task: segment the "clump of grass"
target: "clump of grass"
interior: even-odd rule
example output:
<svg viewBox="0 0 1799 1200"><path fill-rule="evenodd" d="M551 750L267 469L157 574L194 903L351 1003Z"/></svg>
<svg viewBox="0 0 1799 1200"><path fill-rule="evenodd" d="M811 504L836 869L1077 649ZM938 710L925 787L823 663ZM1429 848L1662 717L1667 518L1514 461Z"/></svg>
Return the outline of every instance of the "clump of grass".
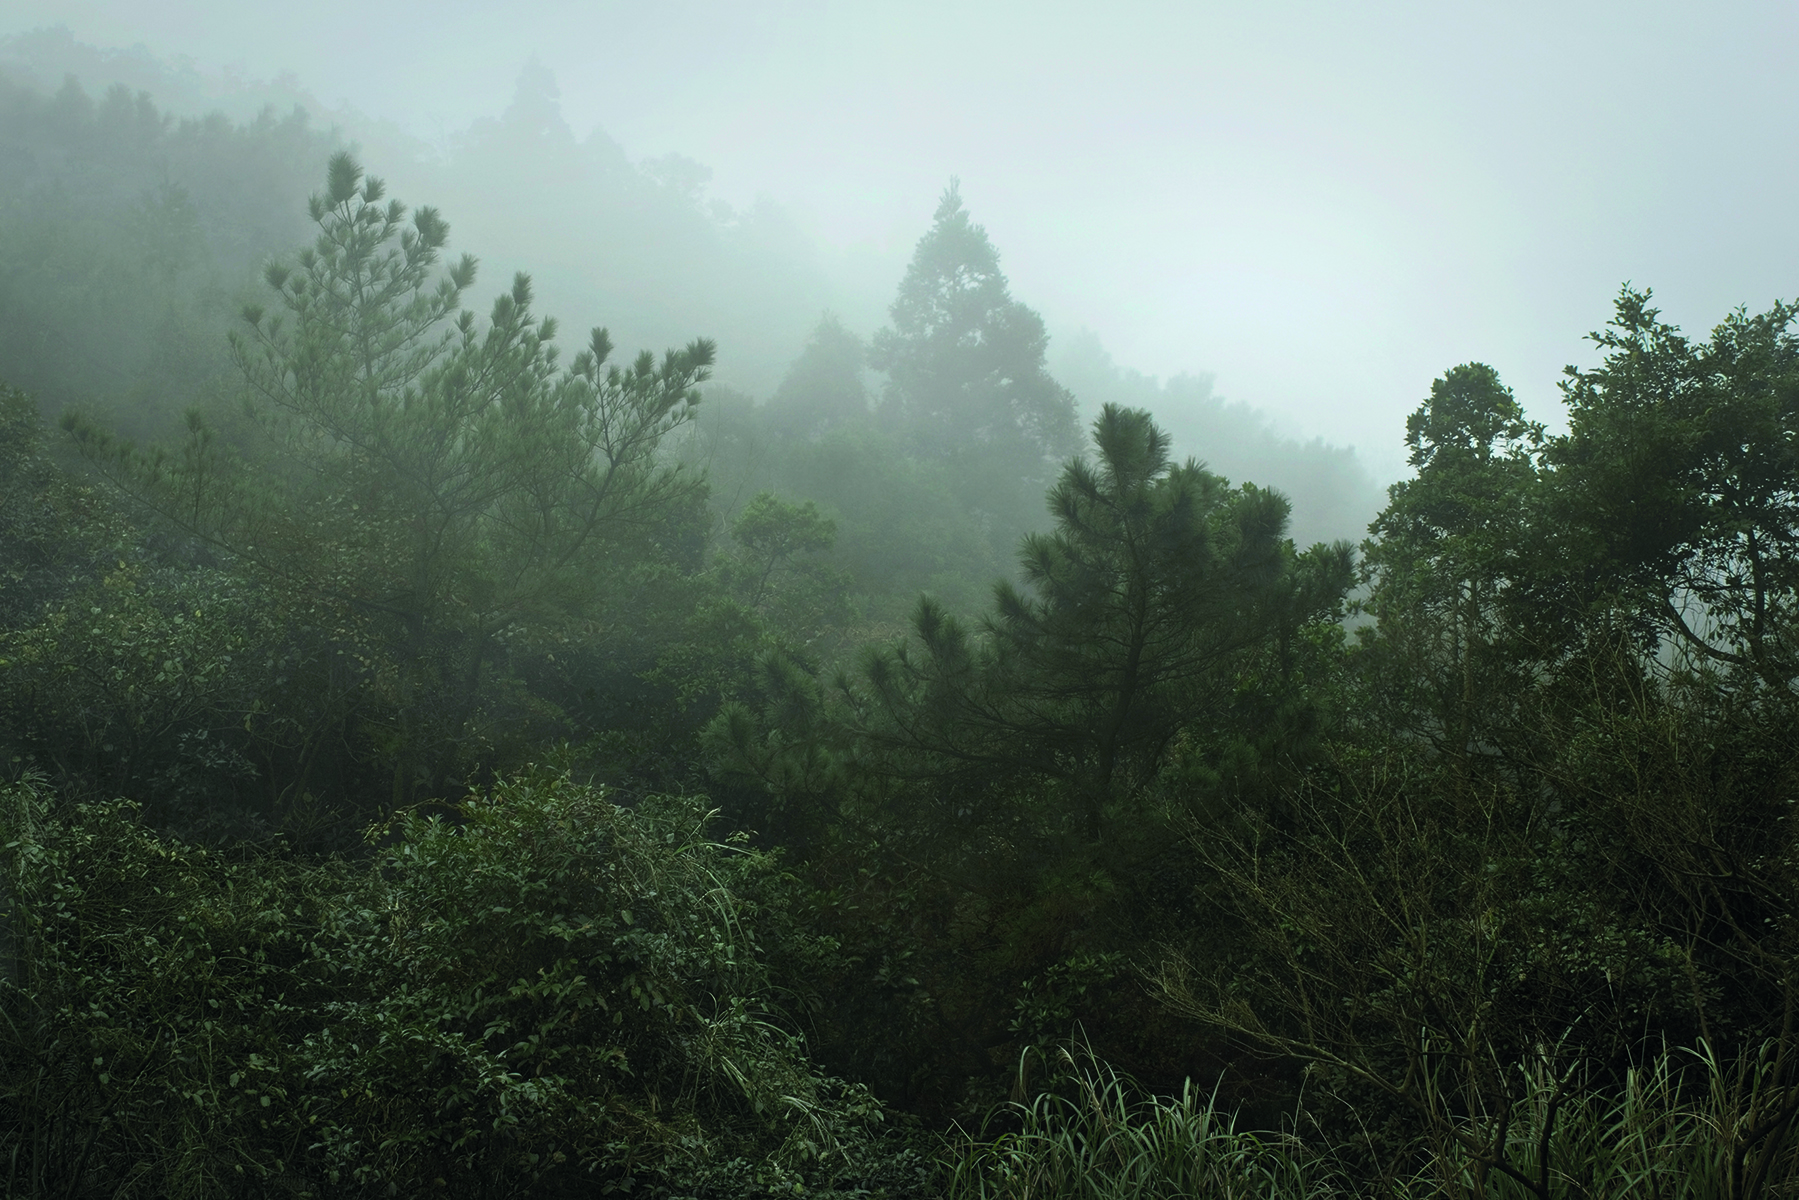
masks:
<svg viewBox="0 0 1799 1200"><path fill-rule="evenodd" d="M1771 1040L1758 1051L1723 1060L1709 1045L1663 1051L1643 1066L1628 1070L1619 1089L1570 1091L1541 1064L1522 1066L1527 1084L1506 1147L1518 1176L1492 1172L1479 1179L1478 1163L1461 1162L1448 1194L1522 1200L1593 1196L1631 1200L1753 1200L1799 1194L1799 1160L1778 1117L1792 1088L1780 1086L1779 1041Z"/></svg>
<svg viewBox="0 0 1799 1200"><path fill-rule="evenodd" d="M1695 1097L1675 1055L1663 1052L1644 1067L1628 1070L1619 1090L1599 1091L1579 1086L1574 1071L1557 1072L1541 1059L1518 1066L1519 1099L1497 1111L1464 1117L1457 1123L1471 1127L1472 1143L1494 1147L1491 1156L1478 1155L1452 1143L1438 1145L1415 1174L1398 1189L1399 1196L1479 1197L1483 1200L1546 1200L1550 1197L1603 1197L1621 1200L1705 1200L1735 1196L1725 1185L1727 1152L1706 1109L1706 1097ZM1499 1125L1497 1138L1472 1127ZM1702 1060L1684 1065L1713 1070L1717 1064Z"/></svg>
<svg viewBox="0 0 1799 1200"><path fill-rule="evenodd" d="M1200 1196L1222 1200L1294 1200L1335 1195L1318 1160L1292 1136L1238 1130L1234 1114L1219 1109L1215 1095L1202 1092L1188 1080L1178 1098L1141 1097L1132 1081L1095 1057L1087 1047L1065 1047L1052 1052L1061 1085L1008 1105L1000 1115L1018 1126L989 1140L967 1139L955 1163L949 1191L952 1200L1158 1200Z"/></svg>
<svg viewBox="0 0 1799 1200"><path fill-rule="evenodd" d="M1596 1197L1612 1200L1751 1200L1799 1196L1799 1149L1770 1126L1790 1111L1790 1089L1781 1085L1776 1042L1761 1051L1726 1062L1706 1048L1664 1051L1610 1089L1572 1086L1574 1075L1541 1061L1519 1065L1522 1086L1508 1112L1466 1117L1469 1122L1501 1121L1502 1159L1477 1156L1455 1141L1431 1148L1421 1136L1413 1174L1390 1184L1356 1178L1340 1166L1330 1146L1306 1143L1292 1134L1239 1130L1235 1116L1188 1082L1178 1097L1141 1096L1133 1083L1081 1046L1059 1048L1051 1055L1055 1083L996 1111L993 1121L1014 1127L993 1136L964 1137L954 1160L950 1200L1169 1200L1191 1197L1224 1200L1320 1200L1379 1196L1386 1200L1555 1200Z"/></svg>

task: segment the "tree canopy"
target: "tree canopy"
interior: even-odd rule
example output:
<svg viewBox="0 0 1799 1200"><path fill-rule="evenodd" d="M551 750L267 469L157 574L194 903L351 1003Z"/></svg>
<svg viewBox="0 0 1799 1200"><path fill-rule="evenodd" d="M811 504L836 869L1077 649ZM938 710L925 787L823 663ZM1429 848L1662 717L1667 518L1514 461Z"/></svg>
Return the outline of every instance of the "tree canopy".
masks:
<svg viewBox="0 0 1799 1200"><path fill-rule="evenodd" d="M1491 365L1463 362L1434 380L1405 427L1410 466L1360 543L1295 544L1289 494L1182 457L1150 402L1195 401L1186 428L1221 437L1229 415L1200 379L1160 383L1095 365L1088 432L1045 365L1044 323L1010 293L996 251L951 184L870 344L827 314L766 398L716 384L707 339L615 364L606 327L565 355L525 273L476 311L476 259L450 256L450 225L292 123L175 125L128 94L0 97L0 146L30 170L0 179L1 351L41 394L0 385L0 1167L8 1196L303 1195L1010 1196L1788 1196L1799 1179L1799 703L1799 305L1730 313L1707 337L1687 337L1626 286L1591 367L1566 373L1567 431L1539 425ZM696 230L704 171L677 156L640 168L561 122L553 80L536 68L478 159L629 175L631 200ZM282 153L327 163L303 246L270 214L232 219L205 184L239 150L248 205ZM512 219L554 260L567 205L515 182ZM1261 432L1296 474L1346 471L1344 456ZM677 305L698 259L670 262L647 304ZM648 272L663 251L641 239L628 252Z"/></svg>

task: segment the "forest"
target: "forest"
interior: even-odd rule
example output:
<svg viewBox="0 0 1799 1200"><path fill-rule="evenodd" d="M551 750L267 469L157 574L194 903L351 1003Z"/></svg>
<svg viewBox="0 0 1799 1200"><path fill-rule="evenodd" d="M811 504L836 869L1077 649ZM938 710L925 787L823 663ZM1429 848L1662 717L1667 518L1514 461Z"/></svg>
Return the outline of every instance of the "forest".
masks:
<svg viewBox="0 0 1799 1200"><path fill-rule="evenodd" d="M825 311L790 344L716 341L702 267L725 262L746 289L781 239L725 245L692 205L678 164L593 166L629 264L653 218L698 246L641 313L548 313L533 273L489 279L453 205L389 187L380 163L299 115L178 119L131 89L46 91L0 76L0 1173L15 1196L1284 1197L1790 1197L1799 1183L1799 304L1724 313L1707 334L1684 334L1630 283L1561 382L1566 430L1532 420L1493 367L1470 361L1424 381L1404 434L1411 474L1359 512L1365 478L1342 452L1277 438L1191 380L1161 385L1090 355L1058 379L1043 318L1012 292L997 248L950 181L871 335ZM519 198L544 273L568 271L543 202ZM783 364L758 395L713 378L738 351ZM671 346L641 344L671 316L688 329Z"/></svg>

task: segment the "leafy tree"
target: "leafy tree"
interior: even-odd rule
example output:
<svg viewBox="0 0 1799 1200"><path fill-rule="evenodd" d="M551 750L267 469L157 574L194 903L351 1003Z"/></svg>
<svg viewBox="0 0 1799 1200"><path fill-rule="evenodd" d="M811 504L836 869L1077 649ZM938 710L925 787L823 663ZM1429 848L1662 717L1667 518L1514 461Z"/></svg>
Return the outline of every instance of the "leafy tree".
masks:
<svg viewBox="0 0 1799 1200"><path fill-rule="evenodd" d="M305 234L304 218L289 202L331 148L332 136L308 126L303 113L264 116L238 125L221 117L178 121L144 94L117 86L93 98L71 76L51 95L0 78L0 155L9 165L0 178L0 377L33 393L52 417L70 404L104 412L110 422L136 436L163 435L184 406L227 389L235 371L216 329L230 317L234 297L269 256L284 252Z"/></svg>
<svg viewBox="0 0 1799 1200"><path fill-rule="evenodd" d="M1281 810L1199 829L1193 848L1218 875L1212 894L1241 935L1227 951L1195 954L1164 981L1175 1007L1253 1044L1312 1064L1315 1078L1353 1098L1357 1125L1378 1131L1385 1111L1393 1124L1383 1152L1473 1195L1507 1179L1531 1195L1559 1194L1550 1163L1593 1089L1631 1089L1629 1071L1661 1040L1694 1046L1711 1073L1718 1139L1700 1173L1724 1195L1755 1195L1791 1161L1785 1143L1799 1107L1788 1078L1796 984L1789 921L1791 823L1779 798L1789 791L1791 700L1781 656L1791 603L1783 556L1790 530L1784 405L1790 400L1790 310L1725 322L1709 347L1692 347L1627 289L1597 371L1570 371L1571 433L1547 439L1486 366L1450 370L1407 425L1416 478L1395 486L1366 550L1376 623L1356 657L1369 706L1341 729L1322 764L1289 786Z"/></svg>
<svg viewBox="0 0 1799 1200"><path fill-rule="evenodd" d="M1458 761L1473 750L1477 730L1489 736L1521 685L1515 669L1538 653L1518 618L1520 600L1544 565L1530 558L1542 532L1536 520L1542 426L1530 422L1491 366L1466 363L1434 381L1429 398L1408 418L1406 442L1416 477L1391 486L1388 505L1371 526L1363 570L1372 590L1365 604L1378 621L1365 645L1370 675L1390 681L1381 719L1401 718L1406 727Z"/></svg>
<svg viewBox="0 0 1799 1200"><path fill-rule="evenodd" d="M1390 1181L1422 1167L1440 1174L1448 1195L1481 1195L1485 1178L1505 1174L1537 1188L1509 1134L1547 1074L1557 1107L1578 1091L1577 1070L1597 1048L1600 1062L1621 1049L1619 1033L1678 988L1678 975L1650 932L1582 892L1554 794L1464 782L1401 749L1396 754L1338 746L1320 769L1289 791L1281 821L1241 820L1209 826L1193 838L1193 849L1218 873L1208 889L1229 950L1171 961L1160 984L1176 1009L1261 1049L1305 1062L1319 1091L1354 1109L1338 1127L1347 1141L1368 1141L1369 1169ZM1448 1182L1471 1172L1475 1183L1464 1193Z"/></svg>
<svg viewBox="0 0 1799 1200"><path fill-rule="evenodd" d="M7 887L0 993L0 1151L12 1194L92 1195L136 1187L171 1196L259 1193L488 1196L658 1187L687 1194L783 1193L862 1180L884 1155L873 1130L884 1114L863 1088L822 1075L781 1024L747 892L774 871L768 858L707 839L706 814L687 799L658 797L624 810L603 791L540 771L465 797L451 819L411 811L371 830L368 862L310 864L277 854L218 853L153 835L124 801L69 807L35 779L0 787L0 865Z"/></svg>
<svg viewBox="0 0 1799 1200"><path fill-rule="evenodd" d="M256 603L239 582L216 571L162 572L146 580L141 569L126 567L43 612L35 623L0 638L0 664L8 684L3 710L39 763L65 779L78 777L107 792L161 798L180 793L191 802L206 785L178 777L196 772L228 794L231 779L254 774L235 744L234 730L248 722L267 679L244 664L276 653L278 607Z"/></svg>
<svg viewBox="0 0 1799 1200"><path fill-rule="evenodd" d="M1480 1196L1506 1175L1534 1196L1560 1195L1549 1165L1581 1175L1579 1113L1606 1092L1620 1099L1620 1129L1647 1130L1645 1118L1629 1115L1646 1059L1683 1045L1673 1069L1711 1090L1706 1117L1675 1139L1695 1157L1684 1169L1720 1195L1779 1194L1768 1182L1794 1169L1790 1138L1799 1103L1791 1075L1799 1000L1799 942L1794 941L1793 760L1786 712L1700 674L1661 678L1641 667L1590 681L1583 697L1538 707L1530 773L1469 775L1452 757L1403 736L1357 728L1291 789L1278 820L1259 816L1196 829L1193 848L1219 874L1208 890L1225 922L1227 951L1173 958L1161 983L1175 1008L1263 1049L1308 1063L1311 1095L1334 1093L1351 1107L1331 1123L1344 1142L1362 1141L1388 1179L1428 1171L1444 1194Z"/></svg>
<svg viewBox="0 0 1799 1200"><path fill-rule="evenodd" d="M850 616L845 594L848 576L821 557L836 543L836 523L820 514L814 501L792 506L766 491L753 498L731 523L730 534L736 550L723 563L725 582L747 607L765 616L775 634L802 645L811 643L832 626L839 626Z"/></svg>
<svg viewBox="0 0 1799 1200"><path fill-rule="evenodd" d="M802 352L785 374L769 402L770 415L794 435L813 440L832 429L865 422L869 414L867 389L863 381L866 351L860 339L843 327L833 313L824 314Z"/></svg>
<svg viewBox="0 0 1799 1200"><path fill-rule="evenodd" d="M971 606L983 602L988 580L1005 569L1010 557L993 546L994 529L959 498L952 463L918 457L902 436L871 419L846 420L822 429L815 438L800 436L777 403L758 405L747 395L711 385L701 410L680 445L684 460L706 471L719 530L727 540L734 515L759 492L811 500L836 529L836 540L828 556L832 565L848 572L867 624L858 636L866 640L903 626L918 592L929 591L950 603ZM720 549L729 558L737 553L728 541Z"/></svg>
<svg viewBox="0 0 1799 1200"><path fill-rule="evenodd" d="M120 514L91 488L81 487L59 470L46 451L43 426L35 402L24 392L0 383L0 565L0 631L15 628L36 618L47 604L96 579L101 572L117 561L116 553L129 534Z"/></svg>
<svg viewBox="0 0 1799 1200"><path fill-rule="evenodd" d="M1738 310L1714 330L1708 342L1693 343L1660 319L1649 292L1624 289L1608 329L1591 336L1607 354L1601 366L1587 371L1570 368L1564 386L1570 417L1569 433L1549 447L1563 512L1570 528L1568 558L1583 569L1573 573L1571 603L1614 602L1643 638L1663 639L1700 662L1740 672L1781 693L1799 676L1799 429L1799 337L1792 329L1799 305L1779 304L1757 316Z"/></svg>
<svg viewBox="0 0 1799 1200"><path fill-rule="evenodd" d="M797 506L786 504L771 493L758 494L731 523L731 538L744 549L748 603L752 606L760 604L777 572L788 565L796 555L828 549L835 540L835 524L819 514L816 506L811 500Z"/></svg>

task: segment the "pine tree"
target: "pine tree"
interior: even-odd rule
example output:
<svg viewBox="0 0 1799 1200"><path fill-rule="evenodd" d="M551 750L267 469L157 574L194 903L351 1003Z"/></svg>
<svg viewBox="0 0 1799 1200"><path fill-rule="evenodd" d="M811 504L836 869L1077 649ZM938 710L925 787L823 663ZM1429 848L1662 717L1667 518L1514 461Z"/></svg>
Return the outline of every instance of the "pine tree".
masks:
<svg viewBox="0 0 1799 1200"><path fill-rule="evenodd" d="M275 311L251 304L232 342L258 440L241 457L195 412L186 443L173 453L120 446L79 418L65 422L91 458L149 507L278 585L334 600L389 631L395 669L396 800L403 799L402 765L423 743L454 744L505 634L585 615L624 546L663 536L667 520L692 505L704 483L655 457L663 437L688 419L713 360L713 345L701 339L656 361L647 351L628 367L606 366L612 344L602 328L564 369L557 363L556 322L533 313L530 277L519 274L482 323L460 303L477 270L472 256L439 271L449 226L436 211L384 200L384 185L343 152L331 158L325 191L309 200L317 241L293 261L266 269Z"/></svg>
<svg viewBox="0 0 1799 1200"><path fill-rule="evenodd" d="M849 778L881 795L894 786L915 788L939 814L924 821L982 822L1015 802L1026 802L1029 837L1070 837L1096 846L1130 833L1178 738L1209 740L1230 724L1228 700L1241 687L1278 687L1283 649L1299 630L1336 614L1351 579L1350 551L1344 543L1296 555L1284 536L1288 510L1284 496L1249 485L1235 489L1194 462L1171 463L1168 438L1145 412L1108 406L1094 424L1095 460L1070 460L1049 498L1055 529L1025 538L1019 552L1024 584L997 583L993 612L972 630L927 595L917 603L911 640L868 654L862 681L841 680L844 704L834 717L824 716L825 696L799 672L773 663L765 681L774 732L765 739L748 711L734 708L714 726L713 744L723 757L778 788L843 792ZM1258 659L1277 662L1271 674Z"/></svg>
<svg viewBox="0 0 1799 1200"><path fill-rule="evenodd" d="M928 599L921 600L915 622L916 642L870 658L863 736L907 759L923 774L1059 778L1082 834L1097 844L1111 821L1128 817L1178 734L1212 709L1247 653L1277 638L1282 620L1313 621L1337 605L1350 577L1346 547L1317 552L1332 561L1325 586L1310 589L1303 612L1289 610L1300 575L1284 534L1289 511L1284 496L1250 486L1235 490L1194 462L1171 463L1167 437L1145 412L1107 406L1094 424L1095 459L1068 462L1048 500L1056 528L1024 538L1020 555L1025 587L1002 581L995 587L995 609L974 637Z"/></svg>

